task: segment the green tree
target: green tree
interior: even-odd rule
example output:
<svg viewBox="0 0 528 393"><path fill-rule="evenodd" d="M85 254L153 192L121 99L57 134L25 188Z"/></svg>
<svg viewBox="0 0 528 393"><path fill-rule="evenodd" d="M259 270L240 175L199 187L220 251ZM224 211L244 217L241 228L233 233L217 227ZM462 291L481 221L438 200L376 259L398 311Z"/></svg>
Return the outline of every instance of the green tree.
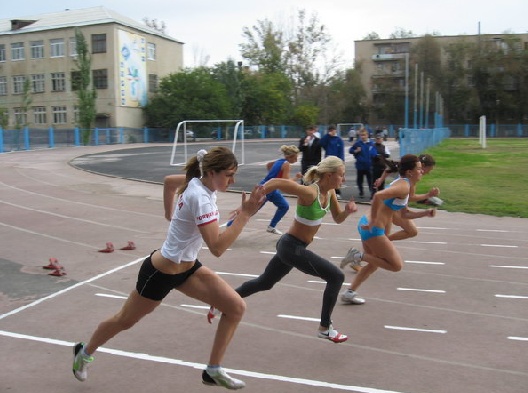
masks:
<svg viewBox="0 0 528 393"><path fill-rule="evenodd" d="M251 124L265 124L269 125L276 124L284 124L291 116L291 106L289 92L291 89L291 84L288 78L283 74L250 73L244 77L243 88L245 93L245 97L242 110L242 116L244 120Z"/></svg>
<svg viewBox="0 0 528 393"><path fill-rule="evenodd" d="M3 127L1 128L6 129L9 123L9 118L8 109L3 107L0 107L0 127Z"/></svg>
<svg viewBox="0 0 528 393"><path fill-rule="evenodd" d="M204 67L193 68L177 73L171 74L161 79L158 91L144 108L147 116L147 125L153 127L174 128L180 121L201 119L206 120L228 119L232 116L233 110L231 101L225 85L215 79L211 69Z"/></svg>
<svg viewBox="0 0 528 393"><path fill-rule="evenodd" d="M19 109L19 113L15 118L15 129L19 130L28 125L27 116L28 111L32 102L31 87L30 80L26 78L23 85L23 93L21 96L21 101Z"/></svg>
<svg viewBox="0 0 528 393"><path fill-rule="evenodd" d="M82 141L84 145L88 145L91 138L91 130L95 121L96 113L96 104L97 92L91 85L91 57L87 42L80 29L76 28L75 33L77 55L75 59L75 63L77 67L77 77L75 81L76 93L78 99L79 117L79 123L82 129Z"/></svg>
<svg viewBox="0 0 528 393"><path fill-rule="evenodd" d="M243 36L247 41L239 45L241 50L241 54L243 58L248 60L251 66L256 66L260 72L271 74L285 72L285 65L284 52L287 47L283 37L283 32L276 29L273 23L267 19L257 21L257 24L250 28L243 26Z"/></svg>
<svg viewBox="0 0 528 393"><path fill-rule="evenodd" d="M213 67L212 72L214 79L221 83L225 86L232 108L232 113L229 117L235 118L239 118L241 115L244 97L242 89L242 82L244 75L241 68L241 65L235 65L234 60L230 60L218 64Z"/></svg>

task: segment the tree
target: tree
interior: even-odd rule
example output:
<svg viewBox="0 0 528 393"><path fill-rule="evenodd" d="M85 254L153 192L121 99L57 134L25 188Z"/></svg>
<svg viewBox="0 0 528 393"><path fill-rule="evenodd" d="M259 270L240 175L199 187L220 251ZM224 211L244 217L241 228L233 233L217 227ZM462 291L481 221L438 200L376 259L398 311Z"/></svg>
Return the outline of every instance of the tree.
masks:
<svg viewBox="0 0 528 393"><path fill-rule="evenodd" d="M19 109L19 114L16 115L15 120L15 128L18 130L28 125L27 118L27 114L29 109L32 102L31 89L30 81L26 78L23 85L23 93L21 96L21 103Z"/></svg>
<svg viewBox="0 0 528 393"><path fill-rule="evenodd" d="M265 124L269 125L276 124L284 124L291 116L291 105L289 92L291 91L291 84L288 78L283 74L277 73L273 74L259 73L257 72L246 75L243 82L243 88L245 97L242 110L242 116L246 122L257 124Z"/></svg>
<svg viewBox="0 0 528 393"><path fill-rule="evenodd" d="M241 54L243 58L249 60L250 65L258 67L259 71L270 74L285 72L285 60L283 56L286 46L283 37L283 32L276 29L271 21L266 19L257 22L257 24L251 28L243 27L243 35L248 42L240 44Z"/></svg>
<svg viewBox="0 0 528 393"><path fill-rule="evenodd" d="M235 65L234 60L228 60L228 61L220 63L213 67L212 72L213 78L225 86L232 108L232 118L239 118L241 114L244 96L242 89L242 81L244 76L242 69L241 64Z"/></svg>
<svg viewBox="0 0 528 393"><path fill-rule="evenodd" d="M77 75L75 82L76 94L78 99L79 117L79 123L82 129L82 141L84 145L88 145L91 138L91 130L95 120L96 114L96 103L97 93L95 88L91 87L91 57L86 40L80 29L76 28L75 33L77 55L75 59L75 63L78 71L75 75Z"/></svg>
<svg viewBox="0 0 528 393"><path fill-rule="evenodd" d="M204 67L188 69L178 73L171 74L161 79L158 91L144 108L147 116L147 125L153 127L174 128L180 121L201 119L205 120L228 119L233 116L232 104L225 85L215 79L211 69Z"/></svg>

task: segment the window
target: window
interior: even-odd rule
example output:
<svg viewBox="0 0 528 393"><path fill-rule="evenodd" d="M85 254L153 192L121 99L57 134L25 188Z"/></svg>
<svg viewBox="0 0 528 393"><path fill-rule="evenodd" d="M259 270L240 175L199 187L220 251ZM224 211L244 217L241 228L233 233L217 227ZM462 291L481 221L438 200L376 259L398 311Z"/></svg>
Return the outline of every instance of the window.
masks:
<svg viewBox="0 0 528 393"><path fill-rule="evenodd" d="M3 76L0 76L0 96L8 95L6 94L8 93L7 86L7 77Z"/></svg>
<svg viewBox="0 0 528 393"><path fill-rule="evenodd" d="M107 69L101 69L97 70L93 70L93 74L92 78L93 80L93 84L96 89L107 89L108 87Z"/></svg>
<svg viewBox="0 0 528 393"><path fill-rule="evenodd" d="M45 75L43 74L35 74L31 75L31 89L32 93L41 93L45 91Z"/></svg>
<svg viewBox="0 0 528 393"><path fill-rule="evenodd" d="M77 50L77 44L76 39L75 37L71 37L70 39L69 37L69 55L73 57L78 55Z"/></svg>
<svg viewBox="0 0 528 393"><path fill-rule="evenodd" d="M13 61L18 60L24 60L25 58L25 52L24 43L20 42L16 43L12 43L11 46L11 58Z"/></svg>
<svg viewBox="0 0 528 393"><path fill-rule="evenodd" d="M41 39L40 41L34 41L30 42L30 55L31 59L37 59L44 58L44 43Z"/></svg>
<svg viewBox="0 0 528 393"><path fill-rule="evenodd" d="M17 107L18 108L14 108L14 113L15 121L17 125L26 125L28 124L27 119L27 113L23 108Z"/></svg>
<svg viewBox="0 0 528 393"><path fill-rule="evenodd" d="M91 39L92 49L92 53L106 53L106 34L92 34Z"/></svg>
<svg viewBox="0 0 528 393"><path fill-rule="evenodd" d="M156 74L149 74L148 77L148 91L152 93L154 93L157 91L158 87L158 78Z"/></svg>
<svg viewBox="0 0 528 393"><path fill-rule="evenodd" d="M57 57L64 57L65 55L65 46L64 39L51 39L50 42L51 56L52 58Z"/></svg>
<svg viewBox="0 0 528 393"><path fill-rule="evenodd" d="M56 124L63 124L67 123L67 110L66 106L54 106L52 107L52 111L53 123Z"/></svg>
<svg viewBox="0 0 528 393"><path fill-rule="evenodd" d="M82 86L81 81L82 83L81 76L81 72L79 71L72 71L71 74L71 90L74 91L80 90Z"/></svg>
<svg viewBox="0 0 528 393"><path fill-rule="evenodd" d="M52 91L56 92L61 91L65 91L66 89L66 82L65 73L52 73L51 75L52 87Z"/></svg>
<svg viewBox="0 0 528 393"><path fill-rule="evenodd" d="M17 75L19 76L14 76L12 77L13 83L13 94L23 94L24 92L24 86L26 78L22 75Z"/></svg>
<svg viewBox="0 0 528 393"><path fill-rule="evenodd" d="M5 44L0 44L0 62L5 62L6 60L6 55Z"/></svg>
<svg viewBox="0 0 528 393"><path fill-rule="evenodd" d="M35 107L33 108L34 114L34 123L37 124L46 124L47 122L47 118L46 107L38 106L40 107Z"/></svg>
<svg viewBox="0 0 528 393"><path fill-rule="evenodd" d="M156 44L152 43L147 43L147 59L152 60L156 60Z"/></svg>

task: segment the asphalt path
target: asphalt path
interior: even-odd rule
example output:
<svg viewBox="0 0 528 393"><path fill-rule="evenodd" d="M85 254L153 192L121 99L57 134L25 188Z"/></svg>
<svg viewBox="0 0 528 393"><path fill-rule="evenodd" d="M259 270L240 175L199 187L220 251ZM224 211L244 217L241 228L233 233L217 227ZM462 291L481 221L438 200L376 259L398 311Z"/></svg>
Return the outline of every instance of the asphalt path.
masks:
<svg viewBox="0 0 528 393"><path fill-rule="evenodd" d="M0 349L0 392L17 393L115 392L205 392L222 390L201 385L200 375L208 356L216 325L206 324L206 305L175 292L170 294L161 307L131 329L114 338L98 351L87 381L81 384L71 374L72 346L77 341L87 339L100 321L118 311L127 294L133 289L140 261L162 243L168 227L163 215L161 178L179 167L169 167L170 147L139 145L133 148L118 146L95 146L0 154ZM442 209L435 218L417 219L418 237L396 244L406 263L401 273L378 271L362 286L360 293L368 302L361 306L336 305L332 323L350 339L339 345L315 337L324 282L294 270L270 291L246 298L247 310L222 365L248 384L244 391L314 393L343 391L369 393L526 393L528 384L528 220L452 213ZM261 273L273 253L277 236L264 231L275 209L266 205L248 224L239 238L221 258L213 257L205 247L199 257L234 287ZM357 219L370 207L366 204L339 226L326 219L310 248L337 265L350 246L358 246ZM239 193L220 193L218 199L222 218L241 202ZM270 153L258 152L264 143L254 145L240 172L250 169L251 163L268 161ZM44 269L50 258L57 258L66 275L52 276ZM129 161L120 175L115 166L126 156L137 158L138 162ZM292 208L279 226L284 231L293 218ZM117 250L112 253L98 253L111 240ZM105 177L97 173L99 160L106 161ZM136 250L118 250L133 240ZM352 269L345 270L347 283L355 277ZM241 189L244 176L237 176Z"/></svg>
<svg viewBox="0 0 528 393"><path fill-rule="evenodd" d="M259 140L251 139L245 142L244 147L239 142L235 145L230 142L206 141L190 143L186 146L180 144L173 150L173 145L143 145L139 147L122 148L115 151L96 154L83 155L73 160L72 165L81 169L122 178L142 180L161 184L166 175L174 173L182 173L184 163L200 149L209 149L214 146L221 145L227 146L233 150L240 164L236 177L236 182L230 189L234 191L249 191L267 174L266 163L283 157L280 151L281 145L297 145L298 139ZM365 198L360 198L356 182L355 158L347 151L351 145L347 142L345 155L346 171L346 180L342 188L342 195L345 200L353 197L359 202L368 202L369 196L368 190L365 185ZM385 143L390 150L392 158L399 159L399 144L392 139ZM293 165L292 177L295 172L300 172L300 161Z"/></svg>

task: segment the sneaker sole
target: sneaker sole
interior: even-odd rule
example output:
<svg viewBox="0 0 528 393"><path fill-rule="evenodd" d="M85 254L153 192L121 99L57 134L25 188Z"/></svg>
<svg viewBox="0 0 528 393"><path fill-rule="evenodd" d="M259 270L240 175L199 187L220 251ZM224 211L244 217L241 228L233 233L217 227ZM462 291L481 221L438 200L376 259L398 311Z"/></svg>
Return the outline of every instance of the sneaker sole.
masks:
<svg viewBox="0 0 528 393"><path fill-rule="evenodd" d="M204 370L203 369L202 376L202 384L203 384L207 386L215 386L224 387L230 390L237 390L241 389L246 386L232 387L216 383L216 381Z"/></svg>

